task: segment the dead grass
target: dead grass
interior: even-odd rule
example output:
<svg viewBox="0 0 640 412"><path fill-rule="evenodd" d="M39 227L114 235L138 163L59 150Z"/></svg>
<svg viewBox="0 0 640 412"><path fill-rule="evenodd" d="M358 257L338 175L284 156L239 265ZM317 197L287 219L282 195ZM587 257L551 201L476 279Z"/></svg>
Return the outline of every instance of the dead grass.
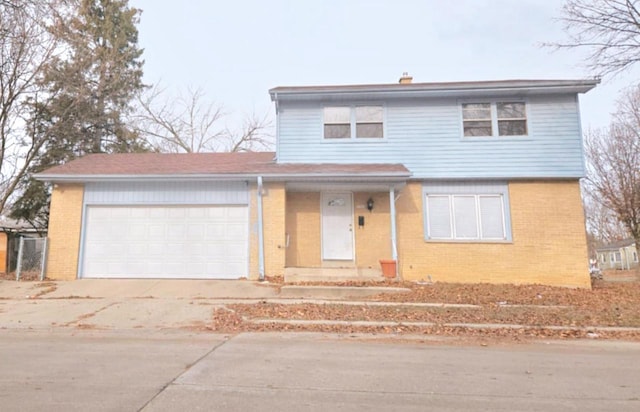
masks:
<svg viewBox="0 0 640 412"><path fill-rule="evenodd" d="M483 339L520 341L541 338L567 339L586 338L640 340L640 331L593 331L591 327L640 327L640 283L621 283L598 282L592 290L559 288L537 285L497 285L479 284L475 285L438 283L429 285L406 283L399 284L412 290L408 294L384 294L373 297L373 301L469 304L479 305L475 308L347 305L331 304L302 304L288 305L263 303L257 304L235 304L214 311L211 321L198 326L199 330L232 333L244 331L312 331L334 333L423 334ZM256 319L279 320L360 321L391 321L399 324L395 326L311 325L290 325L279 323L252 323ZM453 326L450 324L498 324L506 327L477 327ZM545 326L556 326L575 328L571 330L550 330ZM433 325L427 326L406 325L412 322L425 322ZM514 330L506 325L523 325Z"/></svg>
<svg viewBox="0 0 640 412"><path fill-rule="evenodd" d="M21 276L19 281L31 282L36 281L40 281L39 276L40 278L40 271L21 271ZM16 279L16 272L0 272L0 280L4 280L15 281Z"/></svg>

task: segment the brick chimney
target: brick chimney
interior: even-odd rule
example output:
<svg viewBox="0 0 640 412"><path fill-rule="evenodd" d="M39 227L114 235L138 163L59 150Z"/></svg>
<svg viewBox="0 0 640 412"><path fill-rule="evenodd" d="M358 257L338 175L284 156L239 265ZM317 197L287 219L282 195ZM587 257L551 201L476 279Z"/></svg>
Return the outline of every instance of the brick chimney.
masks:
<svg viewBox="0 0 640 412"><path fill-rule="evenodd" d="M400 76L399 83L402 84L411 84L413 79L413 77L411 76L409 76L408 72L403 72L401 78Z"/></svg>

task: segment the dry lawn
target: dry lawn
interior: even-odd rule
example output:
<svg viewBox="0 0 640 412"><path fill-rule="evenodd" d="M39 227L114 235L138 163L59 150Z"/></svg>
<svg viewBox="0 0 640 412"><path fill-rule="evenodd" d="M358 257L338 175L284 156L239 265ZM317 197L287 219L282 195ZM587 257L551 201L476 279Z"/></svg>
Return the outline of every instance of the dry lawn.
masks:
<svg viewBox="0 0 640 412"><path fill-rule="evenodd" d="M592 338L640 340L640 331L600 331L597 327L623 327L640 328L640 282L597 282L592 290L559 288L537 285L499 285L477 284L472 285L439 283L427 285L407 283L401 285L412 289L409 294L383 294L369 299L378 302L472 304L478 307L441 307L342 305L337 303L317 304L310 303L289 305L265 303L228 305L226 309L215 311L212 321L205 329L228 332L247 331L301 330L344 333L430 334L435 335L494 339L523 340L535 338ZM305 325L290 325L274 322L256 324L254 320L265 320L397 322L395 326L347 325L343 324ZM545 326L560 326L574 329L568 330L548 330ZM428 322L426 326L415 325L414 322ZM516 329L505 327L508 325L523 325ZM451 324L474 324L474 327ZM489 328L478 324L491 324Z"/></svg>

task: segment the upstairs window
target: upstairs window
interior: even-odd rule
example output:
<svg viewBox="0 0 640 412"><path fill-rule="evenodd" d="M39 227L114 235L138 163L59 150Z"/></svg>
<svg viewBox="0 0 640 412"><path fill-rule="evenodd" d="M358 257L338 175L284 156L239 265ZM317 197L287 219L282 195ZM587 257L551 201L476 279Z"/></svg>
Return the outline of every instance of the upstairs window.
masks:
<svg viewBox="0 0 640 412"><path fill-rule="evenodd" d="M383 106L350 106L348 107L324 107L324 139L330 139L372 138L384 138Z"/></svg>
<svg viewBox="0 0 640 412"><path fill-rule="evenodd" d="M324 137L328 139L349 138L351 137L351 109L348 107L326 107L324 110Z"/></svg>
<svg viewBox="0 0 640 412"><path fill-rule="evenodd" d="M359 106L355 108L355 112L356 138L383 138L383 108L380 106Z"/></svg>
<svg viewBox="0 0 640 412"><path fill-rule="evenodd" d="M492 126L491 103L469 103L462 105L463 111L463 116L464 136L490 136L494 133L492 132Z"/></svg>
<svg viewBox="0 0 640 412"><path fill-rule="evenodd" d="M466 103L462 104L463 131L465 137L484 137L507 136L526 136L528 133L527 127L526 106L524 102L514 102L505 101L501 102L488 102Z"/></svg>

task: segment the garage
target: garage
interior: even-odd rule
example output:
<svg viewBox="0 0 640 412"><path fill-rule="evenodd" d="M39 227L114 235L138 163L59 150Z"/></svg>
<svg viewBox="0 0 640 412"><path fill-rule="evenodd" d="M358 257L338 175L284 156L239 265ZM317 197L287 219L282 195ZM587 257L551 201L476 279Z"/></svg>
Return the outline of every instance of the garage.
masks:
<svg viewBox="0 0 640 412"><path fill-rule="evenodd" d="M168 182L130 183L115 182L90 184L85 187L84 228L81 252L82 256L80 274L84 278L142 278L235 279L248 277L249 256L249 217L247 188L244 182Z"/></svg>

